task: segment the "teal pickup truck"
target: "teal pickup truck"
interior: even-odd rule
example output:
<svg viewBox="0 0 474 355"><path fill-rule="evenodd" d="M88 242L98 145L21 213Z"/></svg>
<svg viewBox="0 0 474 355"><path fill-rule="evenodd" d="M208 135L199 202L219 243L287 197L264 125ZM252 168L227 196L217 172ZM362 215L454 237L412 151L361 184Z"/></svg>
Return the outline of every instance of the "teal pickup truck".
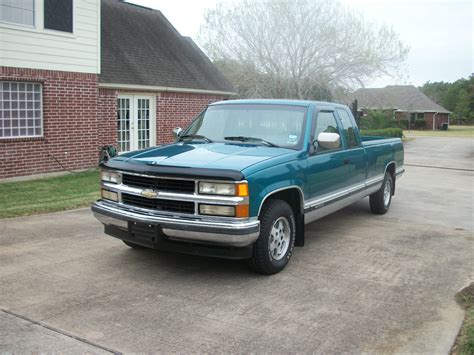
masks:
<svg viewBox="0 0 474 355"><path fill-rule="evenodd" d="M101 164L101 198L90 207L96 217L104 226L105 233L118 238L132 248L151 248L200 255L247 260L256 273L273 274L282 270L290 260L294 246L304 246L304 225L312 222L368 196L372 213L383 214L389 210L397 179L403 172L404 150L399 138L362 137L351 112L347 106L324 102L283 100L232 100L210 104L185 130L175 129L176 142L143 150L124 153Z"/></svg>

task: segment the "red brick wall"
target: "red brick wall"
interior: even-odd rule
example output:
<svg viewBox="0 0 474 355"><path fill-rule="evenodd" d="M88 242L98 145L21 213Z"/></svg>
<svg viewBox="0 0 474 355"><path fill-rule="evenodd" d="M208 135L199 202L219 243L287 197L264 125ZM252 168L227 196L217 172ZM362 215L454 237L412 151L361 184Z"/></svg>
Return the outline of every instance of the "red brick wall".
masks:
<svg viewBox="0 0 474 355"><path fill-rule="evenodd" d="M209 104L213 102L223 100L225 96L204 95L200 94L172 93L165 92L157 94L157 144L162 144L172 142L173 138L172 130L176 127L180 127L185 128L192 120L199 113Z"/></svg>
<svg viewBox="0 0 474 355"><path fill-rule="evenodd" d="M448 114L442 113L440 113L436 115L435 122L435 130L440 129L442 125L442 123L448 123ZM423 129L428 130L433 130L433 117L434 113L429 112L425 112L424 114L425 126ZM399 124L401 119L406 119L404 120L410 119L410 113L408 112L397 112L396 114L396 118Z"/></svg>
<svg viewBox="0 0 474 355"><path fill-rule="evenodd" d="M99 89L98 106L98 116L97 114L98 121L99 141L98 145L117 145L117 98L117 90L111 89L104 89Z"/></svg>
<svg viewBox="0 0 474 355"><path fill-rule="evenodd" d="M118 90L98 88L98 75L67 72L0 67L0 80L32 82L41 82L43 95L43 137L0 139L0 179L11 177L58 171L65 169L77 169L93 167L97 164L99 146L107 144L117 145L117 100ZM212 102L224 99L224 96L176 93L155 93L150 93L156 96L157 144L169 143L173 140L172 129L177 126L186 127L196 115Z"/></svg>
<svg viewBox="0 0 474 355"><path fill-rule="evenodd" d="M56 161L55 157L66 169L77 169L90 167L96 164L98 155L97 146L98 137L97 118L97 75L91 74L4 67L0 67L0 80L17 81L42 82L43 100L43 137L29 138L0 139L0 178L63 170Z"/></svg>
<svg viewBox="0 0 474 355"><path fill-rule="evenodd" d="M440 113L435 115L435 125L434 129L440 129L442 125L442 123L447 123L448 121L448 114L442 114ZM425 128L428 130L433 130L433 117L434 113L424 113L424 117L426 124Z"/></svg>
<svg viewBox="0 0 474 355"><path fill-rule="evenodd" d="M209 104L216 101L224 100L226 96L182 93L161 92L125 91L120 91L113 89L105 89L101 88L99 91L98 109L99 131L99 140L101 145L108 144L117 145L117 125L116 121L117 115L117 97L121 94L128 95L132 94L137 95L154 95L156 98L156 130L157 144L163 144L173 142L172 129L178 126L184 128Z"/></svg>

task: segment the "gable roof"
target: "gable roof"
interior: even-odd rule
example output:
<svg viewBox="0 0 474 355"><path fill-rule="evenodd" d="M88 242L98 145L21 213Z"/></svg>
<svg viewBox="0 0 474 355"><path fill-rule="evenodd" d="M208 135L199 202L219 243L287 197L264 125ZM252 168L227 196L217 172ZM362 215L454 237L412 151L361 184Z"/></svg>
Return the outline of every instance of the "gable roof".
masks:
<svg viewBox="0 0 474 355"><path fill-rule="evenodd" d="M233 93L234 89L208 58L190 38L181 36L160 11L128 3L118 0L102 0L101 5L101 73L99 77L99 83L174 88L189 89Z"/></svg>
<svg viewBox="0 0 474 355"><path fill-rule="evenodd" d="M383 88L363 88L356 91L350 96L351 100L358 99L358 107L362 109L395 109L399 111L406 111L450 113L451 112L433 101L413 85L394 85Z"/></svg>

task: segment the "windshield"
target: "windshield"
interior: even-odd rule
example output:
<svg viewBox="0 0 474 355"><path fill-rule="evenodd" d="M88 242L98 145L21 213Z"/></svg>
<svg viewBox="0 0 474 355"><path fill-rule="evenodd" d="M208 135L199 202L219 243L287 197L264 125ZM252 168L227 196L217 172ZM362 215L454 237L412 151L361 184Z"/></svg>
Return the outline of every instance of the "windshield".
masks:
<svg viewBox="0 0 474 355"><path fill-rule="evenodd" d="M223 105L210 106L193 121L193 122L183 133L180 137L186 137L200 139L204 139L210 142L242 142L297 149L301 146L306 113L306 107L278 105L261 105L227 104Z"/></svg>

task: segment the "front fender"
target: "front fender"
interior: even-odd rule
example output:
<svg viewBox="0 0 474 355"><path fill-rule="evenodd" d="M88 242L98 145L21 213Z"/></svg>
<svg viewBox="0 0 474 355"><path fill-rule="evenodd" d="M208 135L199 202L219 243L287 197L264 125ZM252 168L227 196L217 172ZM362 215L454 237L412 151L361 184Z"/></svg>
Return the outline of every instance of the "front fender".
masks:
<svg viewBox="0 0 474 355"><path fill-rule="evenodd" d="M253 217L258 216L261 207L266 197L275 192L290 188L297 188L300 192L302 200L302 203L304 203L306 180L305 172L306 166L306 161L301 159L272 166L259 171L247 177L249 184L250 206L250 216Z"/></svg>

